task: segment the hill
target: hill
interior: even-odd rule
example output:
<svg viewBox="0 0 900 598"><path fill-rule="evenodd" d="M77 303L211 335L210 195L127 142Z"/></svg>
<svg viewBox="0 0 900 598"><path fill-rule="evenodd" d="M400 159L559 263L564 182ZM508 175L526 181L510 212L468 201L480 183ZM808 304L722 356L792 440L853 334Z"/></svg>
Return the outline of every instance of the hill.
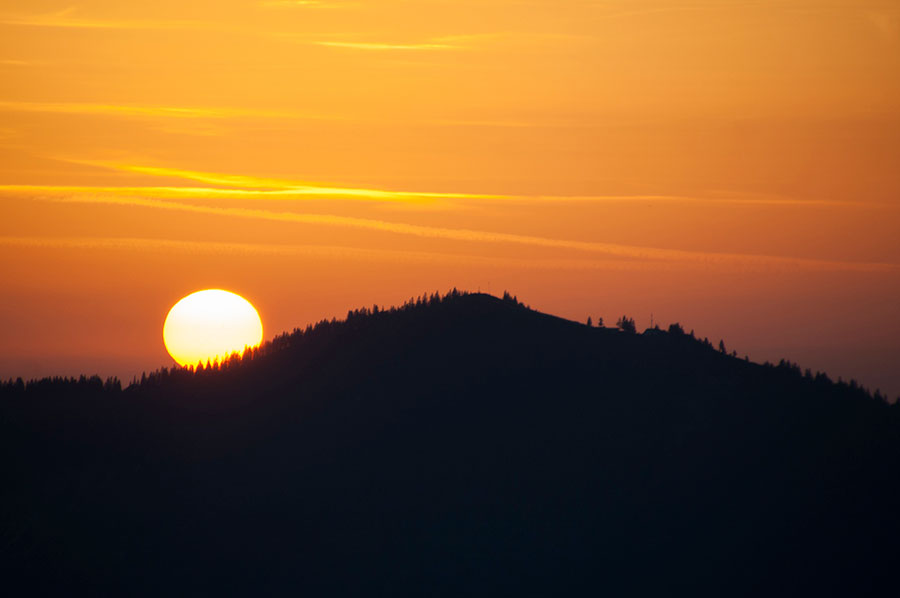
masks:
<svg viewBox="0 0 900 598"><path fill-rule="evenodd" d="M899 527L900 411L857 387L803 374L793 365L764 366L729 356L677 329L639 334L586 326L530 310L512 299L453 293L390 310L367 309L284 336L219 368L160 370L124 390L115 382L89 378L3 385L0 397L0 442L4 475L0 545L7 584L27 584L32 593L159 595L164 594L365 595L764 594L868 595L893 588Z"/></svg>

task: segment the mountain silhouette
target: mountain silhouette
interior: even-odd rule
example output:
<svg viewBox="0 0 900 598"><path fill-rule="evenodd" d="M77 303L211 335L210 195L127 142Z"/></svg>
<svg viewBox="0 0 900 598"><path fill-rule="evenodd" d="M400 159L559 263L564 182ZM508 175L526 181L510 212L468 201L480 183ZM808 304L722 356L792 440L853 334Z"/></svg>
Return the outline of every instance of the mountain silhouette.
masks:
<svg viewBox="0 0 900 598"><path fill-rule="evenodd" d="M762 365L728 355L676 327L638 332L588 326L533 311L512 298L454 292L419 299L401 308L360 310L280 337L227 363L197 370L162 369L123 390L117 381L88 378L5 383L0 391L0 441L4 482L0 491L0 541L5 582L36 594L147 595L761 595L894 595L900 531L900 410L856 386L802 373L794 364Z"/></svg>

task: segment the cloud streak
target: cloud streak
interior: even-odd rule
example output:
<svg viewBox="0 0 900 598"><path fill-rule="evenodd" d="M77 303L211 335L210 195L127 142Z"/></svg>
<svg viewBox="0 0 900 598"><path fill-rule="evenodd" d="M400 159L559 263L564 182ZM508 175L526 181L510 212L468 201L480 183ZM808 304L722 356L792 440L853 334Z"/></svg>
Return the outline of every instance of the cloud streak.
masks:
<svg viewBox="0 0 900 598"><path fill-rule="evenodd" d="M312 44L321 46L337 48L344 48L358 50L389 51L406 51L439 50L455 49L459 47L454 45L439 43L422 43L410 44L363 42L334 41L313 41Z"/></svg>
<svg viewBox="0 0 900 598"><path fill-rule="evenodd" d="M869 202L808 199L797 199L779 196L738 195L725 193L712 197L650 194L622 195L524 195L405 191L326 186L308 182L283 179L214 173L172 168L101 161L62 159L66 162L101 167L123 172L189 180L235 188L249 197L244 190L264 190L269 197L328 197L387 201L391 202L424 203L429 202L449 206L452 202L440 200L477 200L481 202L494 201L505 203L534 203L538 202L577 203L647 202L652 203L702 203L733 206L812 207L860 207L893 208L894 206ZM203 190L193 188L190 193L197 197ZM165 187L170 194L176 187Z"/></svg>
<svg viewBox="0 0 900 598"><path fill-rule="evenodd" d="M450 209L475 205L506 205L631 203L652 204L701 204L721 206L819 208L868 208L896 210L898 206L870 202L805 199L769 196L735 196L731 194L707 197L651 194L623 195L517 195L410 191L322 185L285 179L214 173L159 167L84 160L62 159L67 162L108 168L118 171L164 178L175 178L200 182L221 187L156 185L138 186L93 186L12 184L0 185L0 193L54 197L86 194L130 198L198 200L218 198L240 200L306 200L329 199L389 203L410 206Z"/></svg>
<svg viewBox="0 0 900 598"><path fill-rule="evenodd" d="M135 237L36 237L0 236L0 246L34 248L67 249L84 249L150 251L172 251L216 255L271 255L294 256L298 255L364 257L389 257L396 259L407 254L417 255L421 258L433 255L425 252L411 252L382 250L332 245L296 244L249 243L239 242L193 241L174 239Z"/></svg>
<svg viewBox="0 0 900 598"><path fill-rule="evenodd" d="M414 198L431 199L454 198L481 198L492 197L487 195L452 193L418 192L386 191L388 190L325 186L290 180L215 173L160 167L101 162L82 162L91 165L104 166L115 170L164 177L170 177L240 188L280 190L300 194L327 196L331 195L391 199L410 199Z"/></svg>
<svg viewBox="0 0 900 598"><path fill-rule="evenodd" d="M4 111L88 115L105 115L133 117L161 117L181 119L185 118L194 119L198 118L213 119L244 118L251 117L293 119L333 119L333 117L314 114L269 110L213 107L190 107L89 103L65 103L0 101L0 110Z"/></svg>
<svg viewBox="0 0 900 598"><path fill-rule="evenodd" d="M302 189L277 189L271 190L173 186L106 187L96 186L0 185L0 193L31 196L35 195L45 198L76 195L104 196L126 198L157 198L191 200L218 199L249 200L318 200L325 199L388 203L419 207L444 208L451 208L450 199L459 200L463 197L459 194L446 194L451 197L442 197L438 194L421 194L352 188L337 188L309 187ZM473 199L478 196L466 196Z"/></svg>
<svg viewBox="0 0 900 598"><path fill-rule="evenodd" d="M900 266L888 263L852 262L760 255L690 251L562 239L469 229L440 227L328 214L288 212L236 207L216 207L153 199L138 198L88 197L48 198L54 202L122 205L162 210L295 224L330 226L387 233L406 236L476 243L523 245L532 247L562 249L625 259L760 269L879 272L899 272Z"/></svg>
<svg viewBox="0 0 900 598"><path fill-rule="evenodd" d="M135 30L182 29L210 28L203 23L196 21L176 21L145 19L139 20L110 20L72 16L76 7L71 7L54 13L43 14L21 15L9 14L0 16L0 25L54 28L87 29L131 29Z"/></svg>
<svg viewBox="0 0 900 598"><path fill-rule="evenodd" d="M214 256L305 257L360 260L397 263L426 264L445 264L528 269L602 270L625 271L652 271L671 268L670 264L609 259L558 259L494 257L474 254L364 248L338 245L242 243L238 242L194 241L175 239L124 237L30 237L0 236L0 247L33 249L159 252Z"/></svg>
<svg viewBox="0 0 900 598"><path fill-rule="evenodd" d="M323 9L346 8L358 6L357 2L314 0L265 0L258 3L262 7L267 8L286 9L293 8L310 9L308 8L319 9Z"/></svg>
<svg viewBox="0 0 900 598"><path fill-rule="evenodd" d="M201 196L205 190L221 197L230 190L237 196L247 197L251 196L277 198L300 198L305 197L353 199L390 202L419 203L435 203L442 200L485 199L506 197L500 195L441 192L402 191L353 187L340 187L283 179L214 173L162 167L94 161L63 159L67 162L107 168L118 171L167 178L176 178L223 186L231 189L188 188L188 195ZM119 189L123 189L128 193L140 193L141 187L122 188L106 187L105 191L114 193ZM176 194L181 187L167 187L152 188L163 189L169 194ZM70 191L91 191L90 187L68 187ZM45 186L41 191L50 192L61 187ZM29 186L21 186L18 190L27 191ZM30 186L31 190L38 190L37 186ZM12 190L11 186L0 186Z"/></svg>

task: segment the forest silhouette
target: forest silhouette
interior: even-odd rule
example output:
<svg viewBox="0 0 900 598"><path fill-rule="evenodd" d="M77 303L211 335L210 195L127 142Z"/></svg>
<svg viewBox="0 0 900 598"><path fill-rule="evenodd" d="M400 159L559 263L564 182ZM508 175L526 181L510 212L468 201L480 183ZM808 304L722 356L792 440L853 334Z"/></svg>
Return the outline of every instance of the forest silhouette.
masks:
<svg viewBox="0 0 900 598"><path fill-rule="evenodd" d="M454 291L420 297L398 308L366 308L286 334L220 364L159 369L124 387L118 380L90 377L8 381L0 385L0 438L4 483L0 492L0 547L8 584L24 584L32 593L154 595L272 594L345 595L573 594L872 595L894 587L900 530L900 408L854 383L836 382L790 363L756 364L685 331L679 324L637 332L633 319L621 316L616 329L583 325L532 310L507 293L502 298Z"/></svg>

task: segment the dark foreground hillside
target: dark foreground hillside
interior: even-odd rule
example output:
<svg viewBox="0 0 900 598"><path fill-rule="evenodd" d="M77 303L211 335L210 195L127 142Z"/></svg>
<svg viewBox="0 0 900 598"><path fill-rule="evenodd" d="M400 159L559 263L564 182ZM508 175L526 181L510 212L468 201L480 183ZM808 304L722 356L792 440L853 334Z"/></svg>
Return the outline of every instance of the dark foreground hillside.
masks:
<svg viewBox="0 0 900 598"><path fill-rule="evenodd" d="M484 295L455 296L402 310L361 314L278 339L254 355L217 371L158 373L125 390L93 381L4 386L0 400L0 564L5 588L64 595L588 595L897 595L900 528L900 411L852 387L804 377L790 367L766 367L729 357L688 336L655 331L641 335L571 323Z"/></svg>

